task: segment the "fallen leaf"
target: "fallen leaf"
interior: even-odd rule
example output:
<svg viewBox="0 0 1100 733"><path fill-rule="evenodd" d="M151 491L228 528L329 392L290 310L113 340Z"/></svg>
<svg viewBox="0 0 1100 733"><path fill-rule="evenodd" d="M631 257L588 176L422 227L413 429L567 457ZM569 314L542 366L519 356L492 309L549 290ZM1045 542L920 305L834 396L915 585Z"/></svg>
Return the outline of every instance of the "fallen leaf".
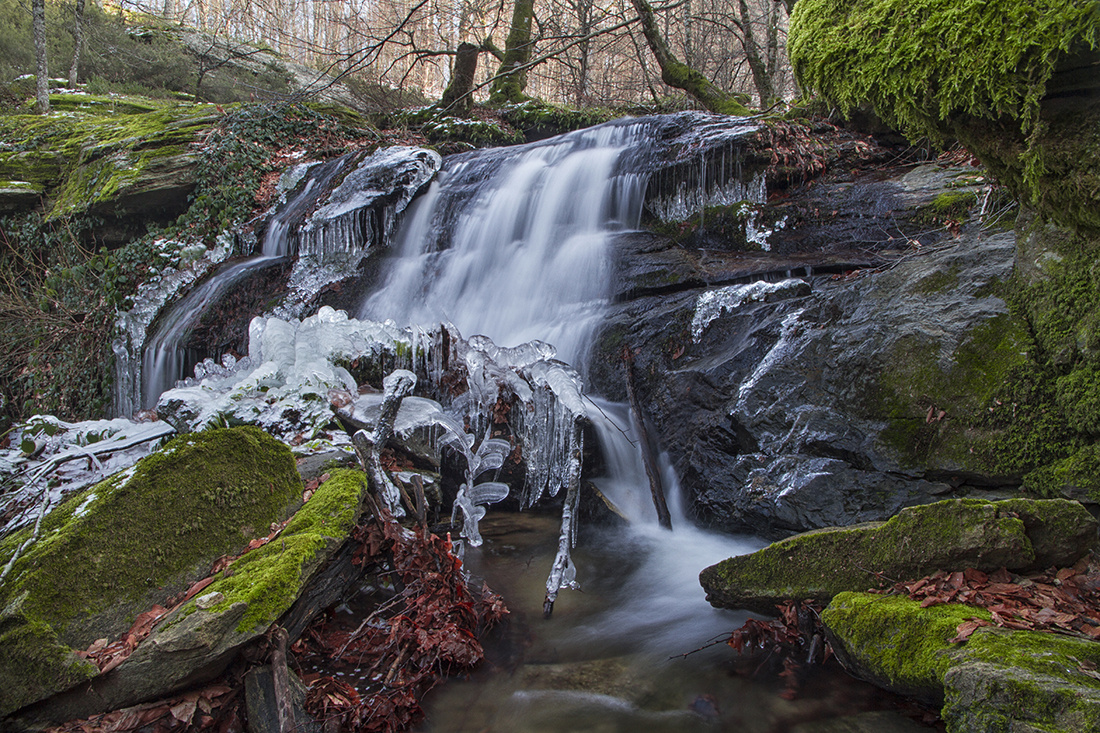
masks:
<svg viewBox="0 0 1100 733"><path fill-rule="evenodd" d="M171 715L180 722L185 724L189 723L194 716L197 706L197 701L185 699L170 708Z"/></svg>

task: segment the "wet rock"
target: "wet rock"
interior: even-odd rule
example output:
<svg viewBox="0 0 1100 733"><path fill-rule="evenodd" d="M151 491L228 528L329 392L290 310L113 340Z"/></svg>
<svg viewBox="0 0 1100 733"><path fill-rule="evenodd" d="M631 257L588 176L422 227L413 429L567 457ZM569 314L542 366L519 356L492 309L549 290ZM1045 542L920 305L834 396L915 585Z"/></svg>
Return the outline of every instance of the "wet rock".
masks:
<svg viewBox="0 0 1100 733"><path fill-rule="evenodd" d="M278 715L272 666L266 665L249 671L245 678L245 689L248 729L252 733L282 733ZM294 672L289 672L288 676L292 708L294 717L293 730L308 733L324 730L322 726L314 721L304 709L307 688Z"/></svg>
<svg viewBox="0 0 1100 733"><path fill-rule="evenodd" d="M1028 639L1038 646L1023 660L1017 654L1012 665L997 660L968 662L951 667L944 676L946 700L942 714L949 731L1008 730L1026 733L1042 731L1061 731L1070 732L1100 729L1100 682L1090 673L1100 659L1094 642L1060 639L1053 645L1057 650L1047 647L1048 640L1032 634ZM1056 655L1069 664L1059 665L1054 663ZM1005 640L1008 652L1014 636L1008 636Z"/></svg>
<svg viewBox="0 0 1100 733"><path fill-rule="evenodd" d="M265 633L270 625L291 609L299 595L344 542L359 516L361 495L365 490L365 476L359 470L334 470L331 478L323 483L274 540L247 553L213 581L203 595L179 606L117 667L74 688L18 712L19 724L34 726L82 717L159 697L217 676L244 646ZM271 485L264 483L265 493Z"/></svg>
<svg viewBox="0 0 1100 733"><path fill-rule="evenodd" d="M1085 554L1096 536L1097 521L1078 503L1061 500L987 502L976 500L953 499L904 509L886 523L870 523L811 531L784 539L752 554L730 558L703 570L699 578L712 605L774 614L774 605L788 599L828 602L836 593L887 587L898 581L919 578L939 570L953 571L974 568L991 571L1003 567L1020 570L1040 566L1069 566ZM1050 538L1051 534L1067 536L1066 544L1057 546ZM1042 562L1037 562L1036 544L1042 549ZM1036 534L1033 543L1025 516Z"/></svg>
<svg viewBox="0 0 1100 733"><path fill-rule="evenodd" d="M928 728L898 713L887 711L872 711L818 722L799 724L790 729L791 733L927 733Z"/></svg>
<svg viewBox="0 0 1100 733"><path fill-rule="evenodd" d="M0 713L5 714L71 686L79 677L90 678L97 672L88 662L77 662L71 653L101 638L115 639L128 629L136 615L188 588L191 583L205 576L218 556L239 552L251 539L268 534L270 523L281 520L301 495L301 484L288 449L260 431L248 428L216 431L179 438L132 469L85 490L58 507L43 522L41 538L17 560L0 593L6 617L0 636L3 653L0 657ZM29 527L13 536L19 543L31 536ZM18 545L8 542L8 554Z"/></svg>
<svg viewBox="0 0 1100 733"><path fill-rule="evenodd" d="M696 514L705 523L733 531L749 531L775 537L812 528L889 518L902 507L931 502L948 495L1010 496L1021 478L993 471L992 432L973 427L996 399L1005 374L1022 357L1024 330L991 287L1011 276L1015 239L1011 232L989 233L974 229L939 247L915 250L889 267L843 275L816 275L811 254L752 256L758 279L796 277L805 284L781 298L748 299L700 319L705 298L759 285L738 281L716 288L707 268L717 268L718 282L734 272L740 255L709 254L707 267L681 253L669 269L670 254L660 252L655 272L676 274L676 283L662 285L662 295L645 295L644 263L660 245L633 240L621 266L623 301L609 320L594 349L588 376L598 391L613 398L622 395L621 348L635 348L641 398L665 443ZM892 182L893 207L904 212L928 204L938 187L962 173L935 170L907 174ZM818 264L850 259L834 249L819 253ZM767 263L785 265L802 261L803 269L774 271ZM782 236L798 236L799 229L786 229ZM696 289L699 279L712 284Z"/></svg>

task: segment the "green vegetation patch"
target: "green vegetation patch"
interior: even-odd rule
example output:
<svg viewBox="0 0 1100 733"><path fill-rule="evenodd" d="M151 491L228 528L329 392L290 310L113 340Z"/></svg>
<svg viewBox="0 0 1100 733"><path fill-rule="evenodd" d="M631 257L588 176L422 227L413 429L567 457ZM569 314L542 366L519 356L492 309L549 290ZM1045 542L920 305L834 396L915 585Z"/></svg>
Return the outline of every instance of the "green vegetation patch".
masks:
<svg viewBox="0 0 1100 733"><path fill-rule="evenodd" d="M500 111L505 120L515 128L525 131L540 128L559 133L585 128L600 124L625 116L622 112L614 109L601 107L590 107L578 108L547 104L534 99L522 102L500 106Z"/></svg>
<svg viewBox="0 0 1100 733"><path fill-rule="evenodd" d="M1003 444L1011 440L1027 440L1036 426L1013 405L1014 387L1028 371L1033 343L1024 321L1010 314L1001 314L978 325L948 359L942 360L937 343L912 336L898 340L885 359L883 368L861 409L869 418L887 421L879 437L904 466L929 466L950 470L964 470L1004 475L1019 470L1019 462L1008 460ZM916 291L930 295L950 286L958 275L949 270L932 274L916 284Z"/></svg>
<svg viewBox="0 0 1100 733"><path fill-rule="evenodd" d="M948 670L944 678L946 699L942 714L949 731L1041 730L1064 731L1100 730L1100 681L1094 672L1100 662L1100 643L1049 633L981 628L974 633L958 654L958 662Z"/></svg>
<svg viewBox="0 0 1100 733"><path fill-rule="evenodd" d="M905 596L886 596L864 593L846 592L837 595L821 615L837 655L850 670L855 669L860 676L888 689L928 700L942 700L944 675L953 662L956 649L949 641L957 635L957 626L969 619L991 620L991 614L986 610L958 604L945 604L922 609L920 603Z"/></svg>
<svg viewBox="0 0 1100 733"><path fill-rule="evenodd" d="M44 519L39 540L17 561L0 594L5 603L27 592L23 613L49 623L66 643L80 647L100 636L118 634L137 613L181 590L205 573L217 557L239 551L251 539L268 534L270 523L281 520L303 489L289 448L257 428L245 427L215 430L180 436L130 470L104 481L66 501ZM29 528L5 540L0 549L4 561L29 534Z"/></svg>
<svg viewBox="0 0 1100 733"><path fill-rule="evenodd" d="M329 480L320 485L308 502L299 510L275 540L249 553L232 565L232 572L210 585L204 593L221 593L225 598L210 610L215 613L224 611L241 601L249 605L236 631L243 633L262 631L284 613L298 597L305 583L343 543L359 518L367 483L366 473L355 469L338 469L333 471ZM184 613L191 613L195 608L193 600Z"/></svg>
<svg viewBox="0 0 1100 733"><path fill-rule="evenodd" d="M179 437L129 470L104 481L66 501L44 518L39 539L18 559L0 592L5 609L0 618L0 634L11 640L0 657L0 679L24 679L0 688L0 711L6 711L71 685L75 677L91 676L95 670L73 658L69 648L83 648L98 637L117 638L141 612L183 590L206 573L219 556L239 552L251 539L268 534L271 523L282 519L301 494L302 486L289 448L254 427L213 430ZM30 535L29 527L5 539L0 549L4 563Z"/></svg>
<svg viewBox="0 0 1100 733"><path fill-rule="evenodd" d="M938 143L957 136L1015 193L1061 223L1100 231L1100 217L1094 204L1100 185L1100 136L1096 122L1100 106L1087 101L1045 109L1040 104L1050 85L1067 86L1066 81L1053 79L1058 63L1069 56L1094 53L1100 46L1100 5L1069 0L1044 0L1028 3L987 2L983 0L857 0L800 0L791 17L789 49L793 67L804 88L821 93L847 113L869 103L879 116L915 138L927 137ZM1067 82L1069 92L1078 84L1084 89L1093 60L1083 59L1079 80Z"/></svg>
<svg viewBox="0 0 1100 733"><path fill-rule="evenodd" d="M1033 129L1038 121L1039 104L1059 57L1082 47L1096 48L1100 40L1100 9L1095 4L1061 0L1042 0L1026 3L993 3L982 0L855 0L800 0L791 16L790 47L791 62L803 87L822 93L847 113L869 101L879 115L916 137L942 138L943 123L959 113L986 119L1007 117L1018 121L1023 129Z"/></svg>

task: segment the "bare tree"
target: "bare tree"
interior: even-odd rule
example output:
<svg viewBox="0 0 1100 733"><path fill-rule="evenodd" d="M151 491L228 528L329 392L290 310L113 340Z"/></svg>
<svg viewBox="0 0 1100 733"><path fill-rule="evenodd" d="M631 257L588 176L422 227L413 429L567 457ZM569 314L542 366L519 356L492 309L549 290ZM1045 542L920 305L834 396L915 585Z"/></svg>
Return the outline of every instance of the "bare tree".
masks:
<svg viewBox="0 0 1100 733"><path fill-rule="evenodd" d="M658 27L654 11L646 0L631 0L632 4L639 16L645 38L661 71L662 80L670 86L683 90L692 96L707 110L723 114L742 115L747 113L748 109L733 96L718 87L700 72L683 63L672 53Z"/></svg>
<svg viewBox="0 0 1100 733"><path fill-rule="evenodd" d="M83 28L84 20L85 0L76 0L74 16L74 24L72 33L74 42L73 56L68 75L68 88L75 89L77 84L79 64L83 45Z"/></svg>
<svg viewBox="0 0 1100 733"><path fill-rule="evenodd" d="M32 14L33 36L36 58L36 109L41 114L48 114L50 110L49 95L49 84L47 60L45 11L44 0L32 0Z"/></svg>
<svg viewBox="0 0 1100 733"><path fill-rule="evenodd" d="M524 91L527 85L527 66L532 54L532 25L534 14L534 0L515 0L510 31L506 41L503 57L490 91L490 99L495 103L519 102L525 99Z"/></svg>

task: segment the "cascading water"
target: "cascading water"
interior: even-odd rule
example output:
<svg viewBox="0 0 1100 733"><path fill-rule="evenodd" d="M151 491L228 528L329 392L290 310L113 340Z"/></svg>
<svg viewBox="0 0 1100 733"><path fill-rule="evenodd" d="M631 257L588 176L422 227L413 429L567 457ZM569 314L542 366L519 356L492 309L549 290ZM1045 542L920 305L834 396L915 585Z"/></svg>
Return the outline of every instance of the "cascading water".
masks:
<svg viewBox="0 0 1100 733"><path fill-rule="evenodd" d="M187 340L207 309L227 292L262 270L275 264L293 253L293 223L309 212L326 189L327 184L341 172L348 160L348 155L313 167L299 193L288 201L272 218L263 239L261 252L258 256L222 267L186 296L173 304L161 318L158 329L148 341L142 357L141 376L141 402L144 409L154 408L161 394L189 373L207 354L192 353L186 347Z"/></svg>
<svg viewBox="0 0 1100 733"><path fill-rule="evenodd" d="M513 346L535 339L554 344L560 359L582 366L588 340L608 299L610 263L608 248L612 232L636 227L641 215L646 176L621 169L620 158L647 139L647 123L611 125L575 133L534 145L466 154L450 157L429 192L414 204L397 239L397 256L382 287L366 299L360 316L408 324L450 321L465 335L485 334L499 345Z"/></svg>

